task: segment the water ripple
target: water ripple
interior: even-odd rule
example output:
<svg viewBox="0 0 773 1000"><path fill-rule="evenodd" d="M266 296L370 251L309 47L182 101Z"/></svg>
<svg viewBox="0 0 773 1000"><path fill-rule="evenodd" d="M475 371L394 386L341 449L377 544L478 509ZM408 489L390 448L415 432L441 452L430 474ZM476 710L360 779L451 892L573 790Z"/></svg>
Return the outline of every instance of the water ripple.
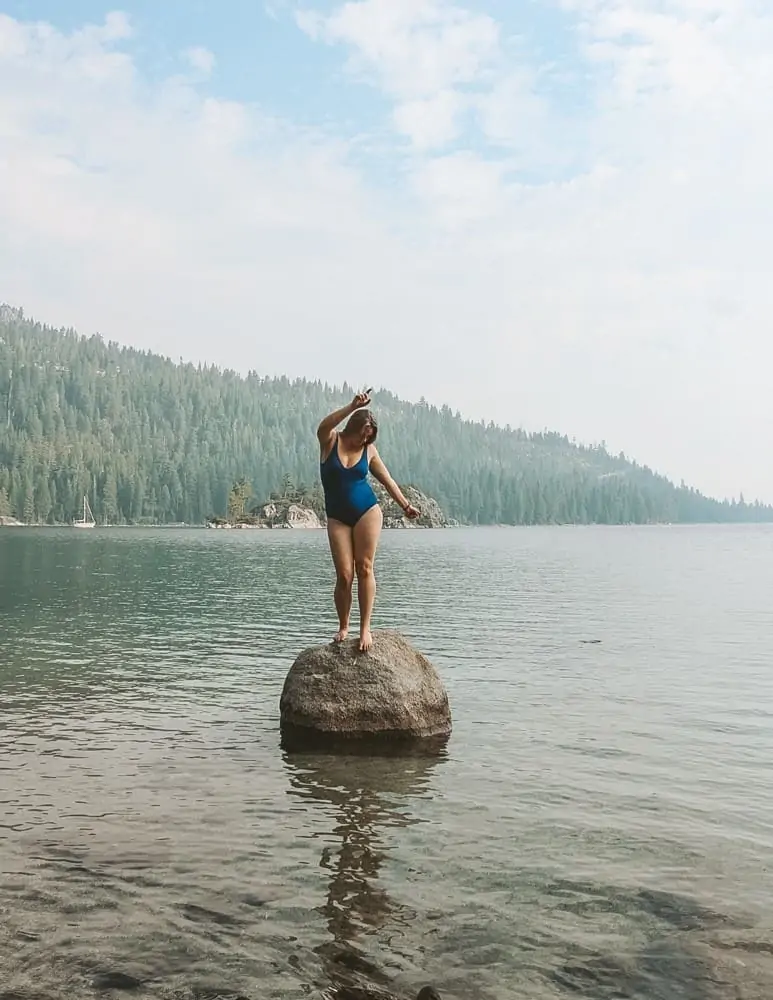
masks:
<svg viewBox="0 0 773 1000"><path fill-rule="evenodd" d="M404 630L442 669L454 709L455 731L446 754L429 760L287 756L279 750L277 704L286 671L301 648L329 639L333 626L330 565L323 533L272 532L7 530L0 532L0 1000L69 1000L114 987L142 1000L212 1000L216 997L323 997L331 985L368 984L411 997L425 981L457 998L765 1000L773 994L773 944L768 903L773 887L773 794L768 777L771 750L773 531L766 528L584 528L385 533L378 561L378 624Z"/></svg>

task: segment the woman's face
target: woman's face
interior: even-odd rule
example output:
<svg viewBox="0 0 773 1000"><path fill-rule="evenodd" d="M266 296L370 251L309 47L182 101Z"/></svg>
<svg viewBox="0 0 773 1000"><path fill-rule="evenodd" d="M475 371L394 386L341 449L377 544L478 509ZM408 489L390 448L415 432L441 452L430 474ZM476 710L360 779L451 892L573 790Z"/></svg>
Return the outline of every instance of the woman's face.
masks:
<svg viewBox="0 0 773 1000"><path fill-rule="evenodd" d="M362 426L359 432L358 439L358 443L362 446L366 445L371 439L373 435L373 427L370 421L366 421Z"/></svg>

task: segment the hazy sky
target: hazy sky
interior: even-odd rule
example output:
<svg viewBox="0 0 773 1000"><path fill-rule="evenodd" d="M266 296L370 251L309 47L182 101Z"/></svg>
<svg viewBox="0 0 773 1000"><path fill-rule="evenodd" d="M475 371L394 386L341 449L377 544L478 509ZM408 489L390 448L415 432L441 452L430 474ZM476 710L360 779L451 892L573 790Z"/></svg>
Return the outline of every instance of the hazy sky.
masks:
<svg viewBox="0 0 773 1000"><path fill-rule="evenodd" d="M773 498L773 5L770 0L360 0L344 3L315 0L134 0L115 10L97 0L0 0L0 298L41 319L170 355L258 371L388 387L405 398L448 404L471 416L598 441L715 495Z"/></svg>

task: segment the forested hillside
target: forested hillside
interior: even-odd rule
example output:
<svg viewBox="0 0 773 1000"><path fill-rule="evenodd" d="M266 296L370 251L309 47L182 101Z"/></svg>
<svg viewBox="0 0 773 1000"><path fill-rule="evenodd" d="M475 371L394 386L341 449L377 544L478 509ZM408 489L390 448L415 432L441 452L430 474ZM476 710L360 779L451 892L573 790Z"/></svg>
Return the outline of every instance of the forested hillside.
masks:
<svg viewBox="0 0 773 1000"><path fill-rule="evenodd" d="M264 378L254 372L245 377L212 367L182 364L67 330L55 330L27 320L20 311L0 305L0 515L12 514L28 522L69 522L78 515L85 493L99 523L200 523L211 514L225 514L229 489L235 480L246 477L257 500L291 480L300 486L318 481L316 425L322 415L351 398L356 387L333 388L319 382ZM402 402L388 392L376 392L372 406L381 419L380 448L396 478L435 497L451 516L468 523L529 523L773 520L773 509L755 504L716 502L597 447L577 447L559 433L532 434L463 420L449 409Z"/></svg>

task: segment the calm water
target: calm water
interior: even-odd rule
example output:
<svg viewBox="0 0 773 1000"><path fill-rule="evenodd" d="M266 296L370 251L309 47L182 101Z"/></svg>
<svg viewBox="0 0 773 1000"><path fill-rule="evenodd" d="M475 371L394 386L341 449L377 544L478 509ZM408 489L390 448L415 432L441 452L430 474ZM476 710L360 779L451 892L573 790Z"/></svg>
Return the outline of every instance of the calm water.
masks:
<svg viewBox="0 0 773 1000"><path fill-rule="evenodd" d="M285 674L299 650L332 635L331 575L324 534L284 532L0 529L0 999L59 1000L92 996L113 972L140 998L318 998L334 983L359 980L410 997L429 982L446 998L770 1000L773 989L773 528L662 527L386 532L379 557L378 626L400 627L436 664L447 682L456 726L445 756L431 761L285 757L279 747L278 700Z"/></svg>

